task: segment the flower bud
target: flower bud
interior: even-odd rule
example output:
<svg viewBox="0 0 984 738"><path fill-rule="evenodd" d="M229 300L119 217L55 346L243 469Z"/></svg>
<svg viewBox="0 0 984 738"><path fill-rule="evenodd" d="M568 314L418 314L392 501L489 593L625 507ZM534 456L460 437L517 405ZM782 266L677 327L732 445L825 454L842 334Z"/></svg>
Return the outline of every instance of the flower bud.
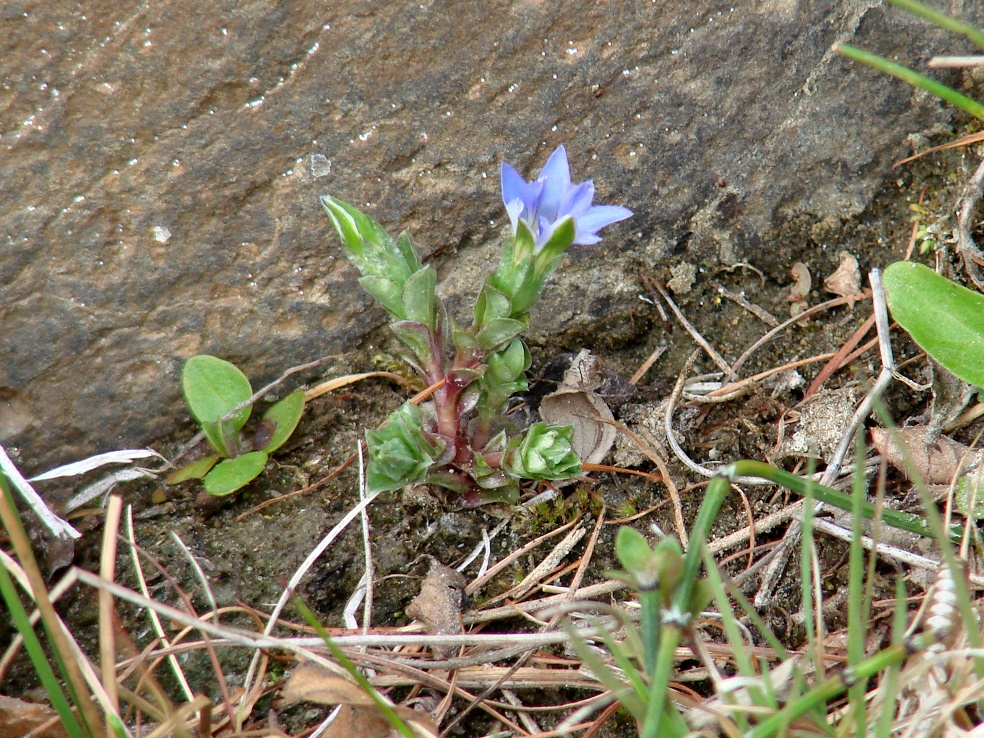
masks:
<svg viewBox="0 0 984 738"><path fill-rule="evenodd" d="M573 426L558 426L536 423L529 428L524 436L513 439L510 443L506 456L504 466L511 475L521 478L558 480L575 477L581 473L581 462L571 446Z"/></svg>
<svg viewBox="0 0 984 738"><path fill-rule="evenodd" d="M426 433L423 428L421 411L415 404L405 403L400 409L390 415L385 424L380 430L366 432L369 461L367 472L367 483L369 492L394 490L422 480L430 467L441 454L445 443Z"/></svg>

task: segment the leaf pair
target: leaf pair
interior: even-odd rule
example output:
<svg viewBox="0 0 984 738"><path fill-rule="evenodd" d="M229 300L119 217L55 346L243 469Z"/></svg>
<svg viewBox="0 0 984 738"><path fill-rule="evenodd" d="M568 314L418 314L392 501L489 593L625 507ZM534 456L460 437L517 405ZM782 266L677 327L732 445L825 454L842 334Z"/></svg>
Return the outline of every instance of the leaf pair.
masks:
<svg viewBox="0 0 984 738"><path fill-rule="evenodd" d="M182 372L182 389L189 408L215 453L180 468L168 477L167 483L176 483L190 479L202 478L207 492L217 496L227 495L243 487L262 472L271 453L287 442L299 422L304 406L304 392L297 390L269 408L264 415L252 439L247 439L241 432L251 414L252 387L246 376L231 363L209 355L197 355L187 361Z"/></svg>

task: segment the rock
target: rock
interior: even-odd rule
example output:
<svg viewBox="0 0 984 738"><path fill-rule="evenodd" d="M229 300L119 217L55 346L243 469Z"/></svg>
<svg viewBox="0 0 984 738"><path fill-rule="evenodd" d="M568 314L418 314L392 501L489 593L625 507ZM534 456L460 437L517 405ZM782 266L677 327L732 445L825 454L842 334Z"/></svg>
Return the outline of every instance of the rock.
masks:
<svg viewBox="0 0 984 738"><path fill-rule="evenodd" d="M286 5L260 0L233 2L108 3L86 9L66 0L38 4L13 0L1 8L3 103L0 107L0 223L5 251L0 267L0 441L20 448L26 471L163 437L188 419L179 395L179 367L190 355L206 351L237 363L257 386L289 366L358 347L382 323L383 315L360 290L316 198L327 192L362 207L394 233L407 227L439 269L450 306L464 312L496 253L506 219L498 194L498 166L506 159L525 173L536 172L557 143L567 144L576 180L593 178L601 201L628 205L637 216L608 230L601 248L575 247L534 316L533 341L558 346L574 334L582 346L601 336L611 345L632 338L630 321L619 321L638 294L635 271L672 255L697 263L729 263L770 248L781 262L788 246L773 239L790 218L845 220L863 211L911 133L941 119L940 106L905 85L831 54L831 43L843 40L915 64L949 48L950 38L902 12L843 0L657 3L575 0L556 3L416 1L369 5L361 0Z"/></svg>

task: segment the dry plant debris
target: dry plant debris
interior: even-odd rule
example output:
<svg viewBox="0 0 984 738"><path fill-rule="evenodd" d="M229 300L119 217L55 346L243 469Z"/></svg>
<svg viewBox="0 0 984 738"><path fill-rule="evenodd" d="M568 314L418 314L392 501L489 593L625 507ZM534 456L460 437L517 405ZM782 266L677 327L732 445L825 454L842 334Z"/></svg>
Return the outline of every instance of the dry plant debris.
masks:
<svg viewBox="0 0 984 738"><path fill-rule="evenodd" d="M381 714L375 703L358 685L346 678L330 672L312 663L303 663L297 666L281 690L281 700L286 704L302 702L342 706L334 720L322 735L331 738L398 738L399 734ZM426 713L397 705L393 707L396 714L424 736L438 736L439 729Z"/></svg>
<svg viewBox="0 0 984 738"><path fill-rule="evenodd" d="M616 430L610 423L614 418L605 400L596 392L605 381L601 361L586 350L582 350L575 357L570 368L565 371L563 379L555 392L547 395L541 400L540 411L541 418L547 422L559 425L573 425L574 430L572 446L584 464L598 464L603 460L615 442Z"/></svg>
<svg viewBox="0 0 984 738"><path fill-rule="evenodd" d="M825 279L823 285L825 291L843 297L850 297L859 298L863 293L861 286L861 274L857 259L847 251L840 251L839 256L839 265L836 271ZM853 308L853 303L848 304Z"/></svg>
<svg viewBox="0 0 984 738"><path fill-rule="evenodd" d="M444 565L435 559L431 559L430 568L421 585L420 592L407 607L406 612L409 617L424 624L427 632L437 635L447 635L462 633L461 610L467 581L462 574ZM441 656L446 656L451 652L441 648L438 652Z"/></svg>

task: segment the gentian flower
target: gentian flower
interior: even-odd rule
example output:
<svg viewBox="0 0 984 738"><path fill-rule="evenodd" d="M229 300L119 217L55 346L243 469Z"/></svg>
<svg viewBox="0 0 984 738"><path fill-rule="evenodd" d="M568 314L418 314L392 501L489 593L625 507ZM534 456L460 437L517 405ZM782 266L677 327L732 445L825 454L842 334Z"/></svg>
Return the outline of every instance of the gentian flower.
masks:
<svg viewBox="0 0 984 738"><path fill-rule="evenodd" d="M575 221L574 244L591 245L602 241L597 232L603 227L625 219L633 214L629 209L619 206L592 205L594 186L591 180L578 184L572 184L567 156L564 146L559 146L550 156L536 180L528 183L510 164L503 163L501 173L502 196L515 233L519 220L524 220L536 238L537 250L547 243L558 223L570 215Z"/></svg>

